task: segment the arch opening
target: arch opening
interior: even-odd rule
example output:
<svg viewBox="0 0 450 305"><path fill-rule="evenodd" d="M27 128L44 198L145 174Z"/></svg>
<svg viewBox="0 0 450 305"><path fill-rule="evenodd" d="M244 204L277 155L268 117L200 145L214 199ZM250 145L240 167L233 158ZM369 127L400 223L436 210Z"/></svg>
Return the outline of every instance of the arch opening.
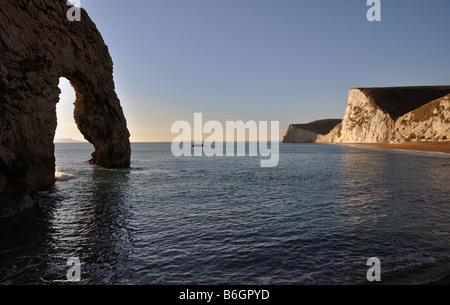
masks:
<svg viewBox="0 0 450 305"><path fill-rule="evenodd" d="M75 90L71 82L65 77L61 77L59 80L59 87L61 92L59 97L59 101L56 106L57 120L57 129L56 127L54 142L57 143L88 143L84 138L79 129L74 119L74 104L76 100L76 95Z"/></svg>
<svg viewBox="0 0 450 305"><path fill-rule="evenodd" d="M55 163L55 181L59 182L72 179L76 177L75 175L69 173L72 169L67 168L69 164L78 164L78 162L85 162L88 158L89 154L87 152L85 157L84 153L86 146L79 146L79 144L91 144L85 140L78 127L75 121L74 114L76 99L76 90L72 82L64 77L60 77L58 86L60 90L59 99L56 105L56 128L54 137L55 151L54 149ZM87 146L91 148L92 144ZM80 157L80 151L82 155Z"/></svg>

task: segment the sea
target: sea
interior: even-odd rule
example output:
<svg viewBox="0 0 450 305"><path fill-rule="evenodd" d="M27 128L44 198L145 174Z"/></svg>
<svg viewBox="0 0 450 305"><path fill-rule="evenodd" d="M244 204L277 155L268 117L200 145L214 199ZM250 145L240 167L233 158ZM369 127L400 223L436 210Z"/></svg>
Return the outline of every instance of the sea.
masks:
<svg viewBox="0 0 450 305"><path fill-rule="evenodd" d="M78 259L79 284L158 285L345 285L372 284L368 275L378 273L381 284L395 285L424 284L450 274L450 155L442 153L381 149L362 146L318 144L280 144L279 164L274 168L260 167L260 157L247 156L239 157L175 157L171 151L171 143L132 143L131 168L113 170L87 164L93 149L91 144L75 143L71 144L55 144L57 181L53 189L43 192L44 203L11 217L0 219L0 284L55 284L68 282L72 270L71 258ZM378 259L378 265L371 265L371 258Z"/></svg>

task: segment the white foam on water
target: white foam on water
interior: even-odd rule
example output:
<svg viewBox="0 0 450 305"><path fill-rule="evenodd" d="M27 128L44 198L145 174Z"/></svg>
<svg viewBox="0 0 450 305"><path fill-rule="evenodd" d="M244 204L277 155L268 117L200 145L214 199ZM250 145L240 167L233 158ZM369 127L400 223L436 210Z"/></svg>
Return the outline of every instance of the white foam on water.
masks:
<svg viewBox="0 0 450 305"><path fill-rule="evenodd" d="M59 172L56 168L55 175L55 180L58 181L66 181L77 178L76 177L76 176L72 174L61 172Z"/></svg>

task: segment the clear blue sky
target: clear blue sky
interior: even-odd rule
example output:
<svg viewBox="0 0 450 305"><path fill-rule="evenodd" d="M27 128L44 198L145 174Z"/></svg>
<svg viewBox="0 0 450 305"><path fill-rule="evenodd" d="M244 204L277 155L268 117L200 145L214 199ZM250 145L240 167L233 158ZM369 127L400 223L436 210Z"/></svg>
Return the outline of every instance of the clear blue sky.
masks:
<svg viewBox="0 0 450 305"><path fill-rule="evenodd" d="M170 133L171 124L178 120L192 121L194 112L202 112L204 120L254 120L279 121L282 135L290 123L304 123L323 118L342 118L347 104L348 90L355 87L434 85L450 84L450 0L419 1L415 0L382 0L381 22L370 22L365 18L368 7L365 0L135 0L81 0L81 4L96 24L110 50L114 63L114 75L117 92L127 119L132 141L170 141L176 136ZM72 119L73 99L62 84L63 92L58 109L61 128ZM81 138L67 125L63 131L59 130L57 137Z"/></svg>

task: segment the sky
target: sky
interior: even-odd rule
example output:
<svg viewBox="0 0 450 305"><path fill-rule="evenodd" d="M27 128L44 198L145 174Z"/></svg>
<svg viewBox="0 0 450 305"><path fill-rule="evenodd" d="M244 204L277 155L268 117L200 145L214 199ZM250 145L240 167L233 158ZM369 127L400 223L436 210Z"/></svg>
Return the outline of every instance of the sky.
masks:
<svg viewBox="0 0 450 305"><path fill-rule="evenodd" d="M204 122L211 120L225 121L280 121L280 138L291 123L306 123L320 119L343 117L347 105L348 91L356 87L372 87L450 85L450 18L450 0L381 0L381 21L369 22L366 16L370 7L365 0L135 0L80 0L81 5L88 13L97 26L109 48L114 64L114 80L131 135L131 142L170 142L178 135L170 133L172 124L179 120L193 122L194 113L202 113ZM74 93L69 83L63 79L60 85L62 92L58 106L58 127L56 137L83 140L73 120Z"/></svg>

